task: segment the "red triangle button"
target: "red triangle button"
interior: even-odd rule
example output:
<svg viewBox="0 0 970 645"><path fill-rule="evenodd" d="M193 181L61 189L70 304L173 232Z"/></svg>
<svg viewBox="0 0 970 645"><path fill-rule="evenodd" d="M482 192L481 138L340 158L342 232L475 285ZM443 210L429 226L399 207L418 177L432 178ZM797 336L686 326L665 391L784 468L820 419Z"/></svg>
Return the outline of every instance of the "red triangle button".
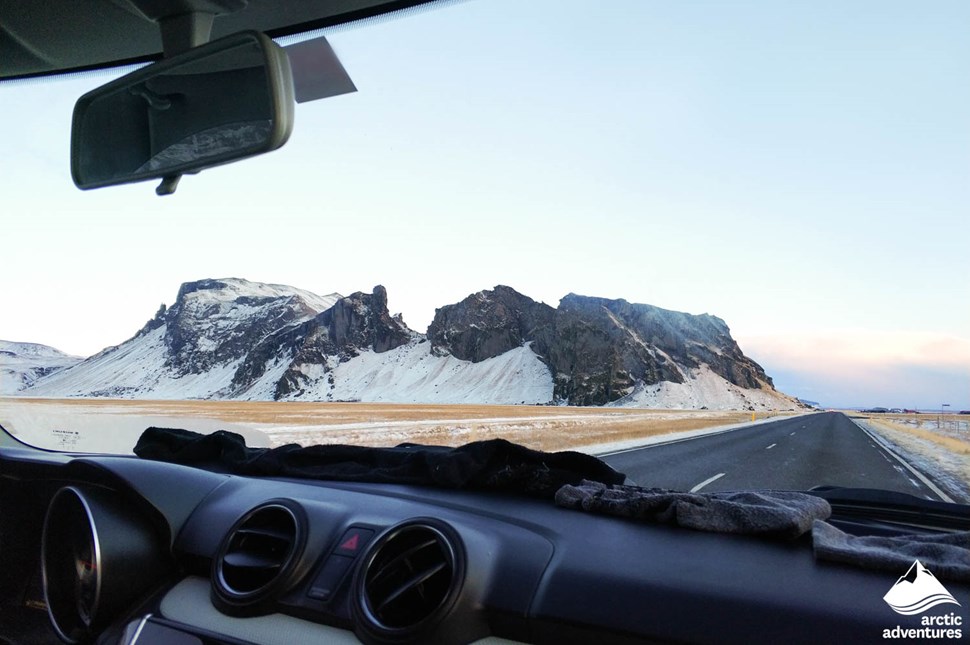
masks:
<svg viewBox="0 0 970 645"><path fill-rule="evenodd" d="M340 550L356 551L359 545L359 536L356 532L352 536L339 546Z"/></svg>
<svg viewBox="0 0 970 645"><path fill-rule="evenodd" d="M364 547L374 534L374 530L362 527L351 527L345 531L338 542L338 545L333 552L340 555L355 557L360 550Z"/></svg>

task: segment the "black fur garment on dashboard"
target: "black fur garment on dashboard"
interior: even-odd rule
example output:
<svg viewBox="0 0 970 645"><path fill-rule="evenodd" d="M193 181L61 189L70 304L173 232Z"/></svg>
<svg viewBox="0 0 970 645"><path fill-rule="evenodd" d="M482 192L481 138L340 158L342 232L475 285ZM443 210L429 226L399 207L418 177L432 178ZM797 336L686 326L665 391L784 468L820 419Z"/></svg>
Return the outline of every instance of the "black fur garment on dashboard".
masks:
<svg viewBox="0 0 970 645"><path fill-rule="evenodd" d="M622 483L625 477L597 458L577 452L541 452L501 439L474 442L454 448L411 444L382 448L341 445L315 445L306 447L290 444L274 448L248 448L242 435L226 431L203 434L185 430L151 427L143 433L134 449L136 455L143 458L198 467L218 472L252 476L275 476L325 480L422 485L453 489L490 490L552 499L562 486L588 480L611 484Z"/></svg>

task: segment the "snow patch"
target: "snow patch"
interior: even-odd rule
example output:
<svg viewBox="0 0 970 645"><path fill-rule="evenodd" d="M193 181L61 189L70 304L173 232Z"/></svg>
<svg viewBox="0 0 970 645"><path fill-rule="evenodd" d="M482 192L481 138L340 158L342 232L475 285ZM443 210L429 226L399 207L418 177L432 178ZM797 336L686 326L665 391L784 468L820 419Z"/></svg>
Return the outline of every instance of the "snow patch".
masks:
<svg viewBox="0 0 970 645"><path fill-rule="evenodd" d="M268 360L265 366L263 375L246 390L230 398L252 401L261 401L274 400L276 392L277 385L291 364L290 360L278 357Z"/></svg>
<svg viewBox="0 0 970 645"><path fill-rule="evenodd" d="M241 360L214 366L204 373L179 375L166 366L167 351L164 341L165 325L146 334L105 351L81 363L38 380L29 390L29 396L75 397L96 396L122 398L190 399L212 398L219 390L229 386Z"/></svg>
<svg viewBox="0 0 970 645"><path fill-rule="evenodd" d="M6 341L0 340L0 395L11 395L25 388L44 376L72 366L83 360L81 357L69 355L54 348L41 344Z"/></svg>
<svg viewBox="0 0 970 645"><path fill-rule="evenodd" d="M325 311L334 305L342 296L336 292L323 296L301 289L285 285L258 283L238 278L223 278L214 281L226 285L217 289L203 289L192 292L186 297L196 300L201 304L217 304L232 303L240 297L273 298L285 298L295 296L299 297L318 313Z"/></svg>
<svg viewBox="0 0 970 645"><path fill-rule="evenodd" d="M321 374L299 399L348 400L374 402L470 403L481 404L528 404L547 403L552 400L553 384L549 370L527 344L478 363L461 360L450 355L438 356L431 353L429 344L417 339L387 352L362 351L358 356L332 367L333 385Z"/></svg>
<svg viewBox="0 0 970 645"><path fill-rule="evenodd" d="M774 390L742 388L731 383L711 370L709 366L703 364L699 368L686 370L686 379L684 383L676 383L665 381L653 385L638 384L632 393L609 405L623 407L669 409L693 409L706 408L716 410L754 409L758 410L775 409L793 409L798 407L794 401Z"/></svg>

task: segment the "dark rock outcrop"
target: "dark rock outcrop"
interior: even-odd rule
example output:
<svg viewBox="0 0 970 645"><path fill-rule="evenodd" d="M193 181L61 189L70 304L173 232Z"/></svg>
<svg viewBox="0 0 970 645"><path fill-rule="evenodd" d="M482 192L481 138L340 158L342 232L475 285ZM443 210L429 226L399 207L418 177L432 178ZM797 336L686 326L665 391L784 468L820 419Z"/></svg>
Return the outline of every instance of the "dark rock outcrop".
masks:
<svg viewBox="0 0 970 645"><path fill-rule="evenodd" d="M638 384L650 385L663 381L684 383L686 371L706 365L715 373L742 388L771 387L771 382L760 366L744 356L721 319L708 315L693 315L625 301L568 294L556 309L534 301L504 285L493 290L476 293L457 304L439 308L427 332L436 352L448 352L461 359L478 362L527 343L549 367L553 375L555 399L575 405L599 405L615 401L632 392Z"/></svg>
<svg viewBox="0 0 970 645"><path fill-rule="evenodd" d="M435 349L447 351L459 359L477 362L500 355L529 341L552 342L556 310L543 303L538 303L509 287L500 285L489 291L482 291L471 295L460 302L437 309L435 317L428 329L427 336Z"/></svg>
<svg viewBox="0 0 970 645"><path fill-rule="evenodd" d="M612 300L569 294L559 303L559 310L586 320L597 320L600 328L609 330L616 342L620 354L625 357L644 357L643 348L648 348L654 369L637 375L647 385L661 381L682 382L683 368L693 369L705 364L716 374L739 387L757 389L772 385L771 380L760 366L745 355L731 336L731 331L722 319L708 314L694 315L647 305L630 303L625 300Z"/></svg>
<svg viewBox="0 0 970 645"><path fill-rule="evenodd" d="M359 348L369 348L378 353L386 352L407 342L410 336L402 320L391 316L387 308L387 295L385 287L376 285L372 294L358 292L340 300L331 308L319 315L315 321L326 328L334 347L343 356L356 356Z"/></svg>
<svg viewBox="0 0 970 645"><path fill-rule="evenodd" d="M333 306L309 320L267 335L251 349L233 377L232 385L233 395L243 391L264 374L268 364L283 360L290 363L277 383L274 395L275 399L301 393L306 381L305 366L316 365L326 371L333 360L343 362L358 355L361 350L371 350L380 353L399 347L410 340L411 333L400 318L393 317L388 313L386 288L378 284L371 295L358 291L337 301Z"/></svg>
<svg viewBox="0 0 970 645"><path fill-rule="evenodd" d="M244 357L267 336L318 313L311 304L297 293L276 293L268 295L234 294L233 290L246 282L239 280L216 280L208 279L183 284L172 307L167 309L163 306L139 334L165 326L165 344L169 354L166 363L176 374L196 374Z"/></svg>

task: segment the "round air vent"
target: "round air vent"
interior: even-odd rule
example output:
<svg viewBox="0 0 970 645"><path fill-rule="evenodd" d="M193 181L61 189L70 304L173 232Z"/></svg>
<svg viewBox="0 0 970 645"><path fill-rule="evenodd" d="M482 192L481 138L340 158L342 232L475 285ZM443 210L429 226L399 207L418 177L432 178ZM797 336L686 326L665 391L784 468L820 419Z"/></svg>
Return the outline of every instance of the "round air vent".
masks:
<svg viewBox="0 0 970 645"><path fill-rule="evenodd" d="M459 538L449 526L435 520L417 519L390 528L370 546L363 558L354 582L354 609L359 627L374 641L415 640L433 628L452 608L460 592L464 576L464 557Z"/></svg>
<svg viewBox="0 0 970 645"><path fill-rule="evenodd" d="M236 522L223 541L213 564L213 592L222 609L250 608L274 597L289 586L304 546L306 533L304 514L301 508L291 502L281 500L270 502L253 509Z"/></svg>

